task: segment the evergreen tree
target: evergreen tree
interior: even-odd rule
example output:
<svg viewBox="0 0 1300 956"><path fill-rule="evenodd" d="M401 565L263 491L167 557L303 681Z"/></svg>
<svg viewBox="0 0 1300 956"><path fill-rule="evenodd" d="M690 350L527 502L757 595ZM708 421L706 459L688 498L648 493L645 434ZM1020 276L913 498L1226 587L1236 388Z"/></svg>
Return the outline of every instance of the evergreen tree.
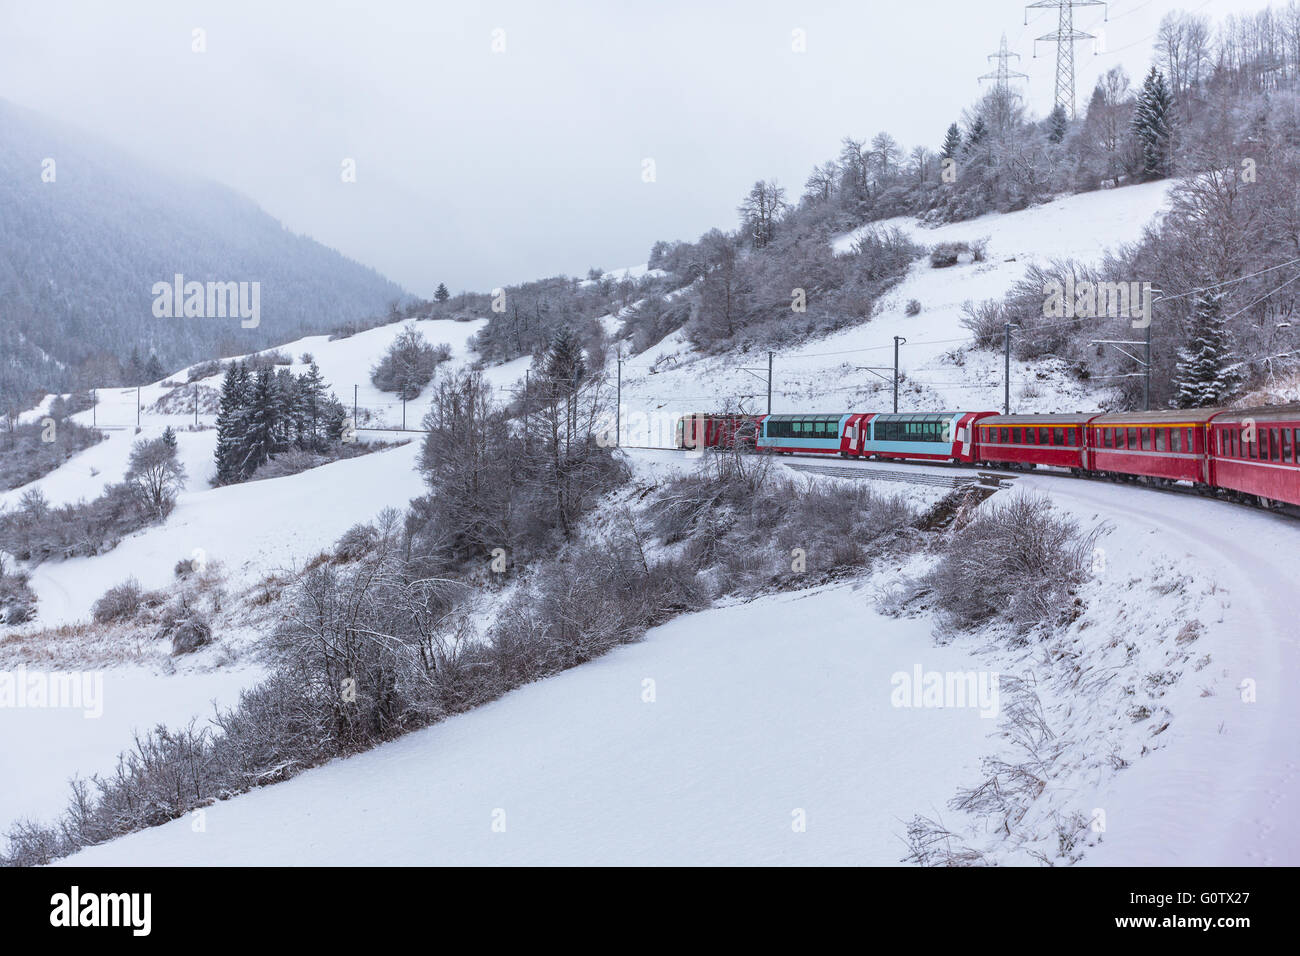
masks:
<svg viewBox="0 0 1300 956"><path fill-rule="evenodd" d="M133 347L129 360L123 370L125 383L127 385L138 385L143 384L144 368L139 353L138 347Z"/></svg>
<svg viewBox="0 0 1300 956"><path fill-rule="evenodd" d="M450 293L445 285L440 282L435 292L435 300L440 303L445 303L450 297Z"/></svg>
<svg viewBox="0 0 1300 956"><path fill-rule="evenodd" d="M1057 104L1049 116L1047 122L1047 140L1055 145L1063 141L1068 130L1069 119L1063 105Z"/></svg>
<svg viewBox="0 0 1300 956"><path fill-rule="evenodd" d="M958 124L954 122L949 126L943 143L940 149L940 155L941 159L946 159L955 158L958 154L962 145L962 139L960 130Z"/></svg>
<svg viewBox="0 0 1300 956"><path fill-rule="evenodd" d="M240 477L248 477L279 450L279 403L275 376L268 367L258 370L249 393L246 412L247 422L241 449Z"/></svg>
<svg viewBox="0 0 1300 956"><path fill-rule="evenodd" d="M327 397L326 386L317 363L312 361L307 371L299 377L299 391L305 436L310 447L317 448L320 442L324 418L323 413Z"/></svg>
<svg viewBox="0 0 1300 956"><path fill-rule="evenodd" d="M150 356L144 366L141 380L141 384L145 384L157 382L161 380L165 377L166 373L156 354L151 352Z"/></svg>
<svg viewBox="0 0 1300 956"><path fill-rule="evenodd" d="M988 129L983 116L978 116L971 125L966 138L965 147L966 152L970 152L974 150L983 142L987 135Z"/></svg>
<svg viewBox="0 0 1300 956"><path fill-rule="evenodd" d="M1181 409L1219 406L1236 390L1241 380L1239 366L1230 363L1227 321L1223 314L1224 295L1221 290L1211 289L1198 295L1189 326L1190 335L1187 345L1181 349L1173 380L1175 394L1170 404Z"/></svg>
<svg viewBox="0 0 1300 956"><path fill-rule="evenodd" d="M175 432L171 426L167 426L162 436L162 442L170 451L173 455L177 450L177 440Z"/></svg>
<svg viewBox="0 0 1300 956"><path fill-rule="evenodd" d="M240 466L242 459L241 447L243 442L247 377L247 369L240 363L231 363L227 368L223 383L217 422L217 437L215 457L217 467L216 484L223 485L238 481L242 477Z"/></svg>
<svg viewBox="0 0 1300 956"><path fill-rule="evenodd" d="M569 326L562 326L553 337L543 360L543 374L554 390L560 394L566 394L576 390L586 372L586 368L581 345L576 335Z"/></svg>
<svg viewBox="0 0 1300 956"><path fill-rule="evenodd" d="M1144 82L1138 97L1131 128L1140 145L1143 158L1142 177L1149 180L1162 178L1169 175L1171 170L1170 160L1173 116L1173 100L1162 73L1153 67Z"/></svg>

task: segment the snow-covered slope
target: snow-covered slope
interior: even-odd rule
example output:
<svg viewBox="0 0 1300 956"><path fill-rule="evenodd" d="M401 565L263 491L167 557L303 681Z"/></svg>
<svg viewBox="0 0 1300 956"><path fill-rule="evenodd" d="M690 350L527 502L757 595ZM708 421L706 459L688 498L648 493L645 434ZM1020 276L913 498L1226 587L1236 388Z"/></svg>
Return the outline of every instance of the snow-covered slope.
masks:
<svg viewBox="0 0 1300 956"><path fill-rule="evenodd" d="M894 335L905 337L898 363L907 380L900 392L900 411L948 409L1001 409L1003 397L1002 355L983 351L949 356L970 344L970 334L961 324L963 302L1000 298L1021 278L1030 262L1069 257L1088 262L1099 262L1106 250L1134 240L1165 204L1169 183L1163 182L1067 197L1019 212L926 229L908 217L875 225L900 228L921 245L988 238L987 261L936 269L924 258L885 299L871 321L794 349L775 348L772 405L773 412L889 408L891 384L859 366L892 367ZM766 353L704 357L694 351L680 331L623 365L623 440L628 445L670 446L674 421L684 413L738 406L760 412L766 409ZM1018 412L1071 410L1097 406L1098 396L1086 392L1043 367L1012 361L1012 406ZM838 252L848 251L857 235L851 232L834 242ZM922 306L918 316L905 315L906 305L915 298Z"/></svg>
<svg viewBox="0 0 1300 956"><path fill-rule="evenodd" d="M195 833L185 819L74 855L73 865L224 865L739 864L893 863L903 855L896 822L918 807L944 800L972 764L992 723L972 711L948 710L920 728L890 704L888 674L913 667L918 647L928 669L967 669L973 664L960 650L929 646L927 626L883 620L867 610L867 595L845 586L813 590L685 616L654 630L644 642L510 694L507 698L372 751L206 809L205 832ZM647 681L653 681L653 702L645 702ZM802 812L807 831L795 829Z"/></svg>
<svg viewBox="0 0 1300 956"><path fill-rule="evenodd" d="M399 864L894 864L904 857L906 824L916 813L938 819L994 862L1028 864L1059 857L1062 834L1077 842L1068 852L1094 864L1278 864L1300 860L1295 700L1288 691L1300 677L1300 643L1279 596L1293 584L1288 570L1257 555L1291 553L1300 543L1300 527L1285 518L1179 495L1052 476L1026 476L999 494L1043 493L1085 525L1106 524L1095 578L1086 588L1087 611L1061 638L1020 648L936 630L930 617L881 617L879 580L868 578L691 613L651 631L645 641L364 754L207 808L203 833L184 819L84 851L66 861L74 865ZM1058 752L1044 790L1012 837L948 806L957 790L981 781L980 756L1007 756L1007 697L993 719L973 707L898 707L895 675L926 671L996 674L1023 679L1037 691ZM1243 702L1238 689L1244 679L1257 681L1258 702Z"/></svg>

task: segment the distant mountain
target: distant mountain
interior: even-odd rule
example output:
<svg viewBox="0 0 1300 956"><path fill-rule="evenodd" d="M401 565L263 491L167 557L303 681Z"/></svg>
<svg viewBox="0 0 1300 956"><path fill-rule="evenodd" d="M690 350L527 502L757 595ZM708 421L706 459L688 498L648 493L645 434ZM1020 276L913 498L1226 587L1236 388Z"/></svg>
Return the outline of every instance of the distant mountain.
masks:
<svg viewBox="0 0 1300 956"><path fill-rule="evenodd" d="M153 350L165 369L220 355L244 353L328 329L344 321L385 312L392 301L407 298L402 289L376 272L306 237L292 233L247 198L223 186L164 171L78 131L0 99L0 404L39 390L67 390L93 382L123 381L119 366L137 350L142 364ZM252 304L252 283L259 283L260 320L256 328L243 328L240 318L155 316L155 283L173 284L178 273L188 282L245 283L245 304Z"/></svg>

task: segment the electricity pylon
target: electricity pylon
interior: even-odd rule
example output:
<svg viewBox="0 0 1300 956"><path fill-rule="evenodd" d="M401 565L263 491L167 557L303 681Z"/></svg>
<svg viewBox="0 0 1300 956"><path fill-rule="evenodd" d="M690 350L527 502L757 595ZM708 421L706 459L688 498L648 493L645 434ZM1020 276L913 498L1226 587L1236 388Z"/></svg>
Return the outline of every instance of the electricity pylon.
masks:
<svg viewBox="0 0 1300 956"><path fill-rule="evenodd" d="M1035 39L1035 58L1037 41L1055 41L1057 45L1055 96L1055 105L1064 108L1070 120L1076 119L1075 73L1075 44L1078 40L1095 39L1095 35L1074 29L1073 10L1078 7L1101 5L1106 6L1105 0L1038 0L1027 5L1025 10L1057 8L1059 17L1058 30Z"/></svg>
<svg viewBox="0 0 1300 956"><path fill-rule="evenodd" d="M1020 59L1019 54L1009 52L1006 34L1003 32L999 52L988 56L988 60L998 59L998 65L995 70L979 77L979 81L994 80L996 88L1000 93L1009 91L1011 78L1029 80L1027 74L1009 70L1008 60L1011 56Z"/></svg>

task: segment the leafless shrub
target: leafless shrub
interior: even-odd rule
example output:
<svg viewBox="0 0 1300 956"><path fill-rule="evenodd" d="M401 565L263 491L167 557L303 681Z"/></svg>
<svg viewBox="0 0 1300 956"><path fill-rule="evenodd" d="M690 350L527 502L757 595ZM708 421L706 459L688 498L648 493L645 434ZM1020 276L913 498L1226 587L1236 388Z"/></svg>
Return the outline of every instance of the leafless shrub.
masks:
<svg viewBox="0 0 1300 956"><path fill-rule="evenodd" d="M1020 625L1055 624L1070 611L1074 589L1085 580L1099 528L1083 534L1073 520L1055 512L1046 498L1019 494L1007 501L989 503L951 537L937 565L926 578L940 610L957 626L972 627L1000 617Z"/></svg>
<svg viewBox="0 0 1300 956"><path fill-rule="evenodd" d="M935 245L930 251L930 263L933 268L945 268L954 266L958 263L960 254L971 251L969 244L963 241L955 242L942 242Z"/></svg>
<svg viewBox="0 0 1300 956"><path fill-rule="evenodd" d="M149 602L157 600L157 596L147 594L136 579L131 578L107 590L92 606L92 617L95 622L102 624L134 618Z"/></svg>
<svg viewBox="0 0 1300 956"><path fill-rule="evenodd" d="M1004 310L1001 304L995 300L987 300L977 305L969 301L963 303L961 325L972 333L974 347L982 349L990 349L1002 344L1005 331L1005 323Z"/></svg>
<svg viewBox="0 0 1300 956"><path fill-rule="evenodd" d="M911 317L921 314L922 306L918 299L910 299L905 308L905 315Z"/></svg>
<svg viewBox="0 0 1300 956"><path fill-rule="evenodd" d="M207 617L199 609L192 607L187 597L182 596L174 603L168 606L163 610L159 626L154 638L170 640L172 644L172 654L177 655L191 652L209 643L212 638L212 629Z"/></svg>
<svg viewBox="0 0 1300 956"><path fill-rule="evenodd" d="M902 861L925 866L982 866L988 864L981 853L960 842L960 838L937 821L917 814L907 825L906 843L909 851Z"/></svg>

